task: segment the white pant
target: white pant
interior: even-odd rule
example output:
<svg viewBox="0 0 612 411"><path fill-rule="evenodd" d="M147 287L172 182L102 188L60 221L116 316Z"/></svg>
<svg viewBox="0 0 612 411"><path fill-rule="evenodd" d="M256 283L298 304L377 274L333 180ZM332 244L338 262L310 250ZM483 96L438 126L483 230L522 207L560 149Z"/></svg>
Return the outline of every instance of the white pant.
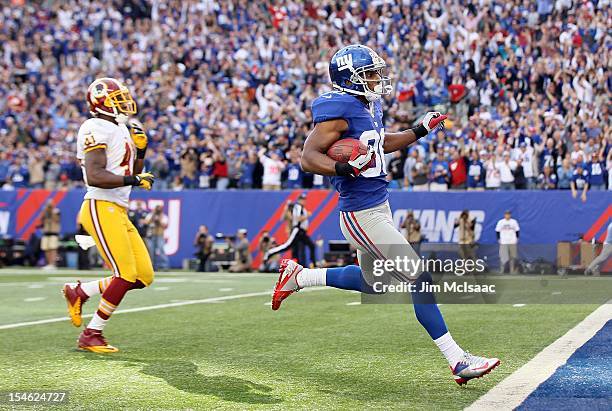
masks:
<svg viewBox="0 0 612 411"><path fill-rule="evenodd" d="M601 252L590 264L587 269L588 272L593 273L599 274L600 270L603 265L612 255L612 244L604 244Z"/></svg>
<svg viewBox="0 0 612 411"><path fill-rule="evenodd" d="M389 203L386 202L372 208L353 212L340 212L340 227L343 234L350 244L357 249L357 256L365 281L371 285L375 281L380 281L382 278L374 275L376 265L380 266L383 260L391 260L395 262L397 257L403 258L407 257L411 260L416 260L420 258L405 238L394 226ZM416 278L423 270L398 270L384 271L391 276L389 280L407 281Z"/></svg>

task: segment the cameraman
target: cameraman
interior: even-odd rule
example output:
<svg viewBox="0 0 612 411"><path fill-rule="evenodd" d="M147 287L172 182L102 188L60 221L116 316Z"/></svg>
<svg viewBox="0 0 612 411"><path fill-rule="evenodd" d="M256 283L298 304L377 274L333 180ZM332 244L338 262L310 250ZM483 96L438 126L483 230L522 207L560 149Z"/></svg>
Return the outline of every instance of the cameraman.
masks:
<svg viewBox="0 0 612 411"><path fill-rule="evenodd" d="M45 206L43 213L41 222L42 228L41 249L44 251L47 264L43 269L56 269L57 254L59 246L59 235L61 230L60 219L60 213L59 209L55 207L51 201L48 201Z"/></svg>
<svg viewBox="0 0 612 411"><path fill-rule="evenodd" d="M260 253L264 256L266 255L267 251L275 245L274 238L270 237L269 231L263 231L259 241L258 248ZM274 272L278 267L278 258L271 257L267 261L263 260L260 267L260 271L269 272Z"/></svg>
<svg viewBox="0 0 612 411"><path fill-rule="evenodd" d="M417 255L420 255L420 247L422 242L422 238L420 222L414 218L414 214L412 210L409 210L406 215L401 227L405 229L405 235L406 239L410 244L413 248Z"/></svg>
<svg viewBox="0 0 612 411"><path fill-rule="evenodd" d="M460 258L464 260L475 260L475 255L474 251L475 245L475 229L476 221L474 218L470 218L468 210L463 210L459 218L455 220L454 227L458 229L459 238L458 239Z"/></svg>
<svg viewBox="0 0 612 411"><path fill-rule="evenodd" d="M251 266L252 260L251 255L249 249L249 242L247 236L247 229L240 229L237 233L237 237L234 246L234 251L235 255L234 264L230 267L229 272L247 272L251 271Z"/></svg>
<svg viewBox="0 0 612 411"><path fill-rule="evenodd" d="M139 234L142 238L146 238L147 230L146 226L145 221L147 214L145 207L145 201L137 201L136 209L130 209L128 212L128 217L129 219L135 227Z"/></svg>
<svg viewBox="0 0 612 411"><path fill-rule="evenodd" d="M163 269L168 268L168 260L164 248L164 233L168 225L168 217L163 212L163 205L157 205L153 211L147 215L144 222L148 229L148 238L149 250L153 263L154 269Z"/></svg>
<svg viewBox="0 0 612 411"><path fill-rule="evenodd" d="M207 261L210 256L212 252L213 241L214 243L213 237L209 233L208 227L205 225L201 225L195 237L194 244L196 250L195 254L199 261L198 268L197 272L203 272L208 271Z"/></svg>

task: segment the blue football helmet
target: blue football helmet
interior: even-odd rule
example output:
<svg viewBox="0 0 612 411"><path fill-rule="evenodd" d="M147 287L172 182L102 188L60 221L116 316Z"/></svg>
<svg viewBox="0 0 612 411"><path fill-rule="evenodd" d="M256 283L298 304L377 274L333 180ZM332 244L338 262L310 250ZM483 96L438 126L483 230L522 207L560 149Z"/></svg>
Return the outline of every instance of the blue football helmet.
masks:
<svg viewBox="0 0 612 411"><path fill-rule="evenodd" d="M332 58L329 65L329 73L332 84L334 88L350 94L363 96L369 101L377 100L383 95L390 94L393 89L389 77L385 75L384 70L387 67L385 61L370 48L362 45L349 45L336 52ZM365 76L365 72L376 71L380 79L372 80L367 80ZM378 83L371 89L369 83L372 82Z"/></svg>

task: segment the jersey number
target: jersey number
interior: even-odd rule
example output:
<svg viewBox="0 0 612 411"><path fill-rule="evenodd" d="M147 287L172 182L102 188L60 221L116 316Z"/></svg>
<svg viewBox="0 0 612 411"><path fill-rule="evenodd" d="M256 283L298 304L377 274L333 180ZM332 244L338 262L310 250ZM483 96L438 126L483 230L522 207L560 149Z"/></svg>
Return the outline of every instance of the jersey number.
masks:
<svg viewBox="0 0 612 411"><path fill-rule="evenodd" d="M131 167L131 149L128 143L126 141L125 148L125 154L119 166L124 168L125 170L125 175L128 176L132 174Z"/></svg>
<svg viewBox="0 0 612 411"><path fill-rule="evenodd" d="M362 133L359 139L365 145L374 147L376 156L376 161L375 166L359 174L364 177L377 177L386 174L385 160L383 147L384 139L384 129L382 129L380 134L375 130L367 130Z"/></svg>

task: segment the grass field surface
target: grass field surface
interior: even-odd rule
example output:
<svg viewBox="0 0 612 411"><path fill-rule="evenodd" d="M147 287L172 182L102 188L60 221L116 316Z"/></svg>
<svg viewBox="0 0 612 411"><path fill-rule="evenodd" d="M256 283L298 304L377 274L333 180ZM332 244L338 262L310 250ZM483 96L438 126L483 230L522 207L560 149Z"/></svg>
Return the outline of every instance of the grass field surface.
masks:
<svg viewBox="0 0 612 411"><path fill-rule="evenodd" d="M129 292L104 332L110 343L120 348L120 353L103 355L80 352L75 349L79 331L66 321L1 329L6 325L63 317L66 313L60 287L66 281L97 278L95 272L0 270L0 387L0 391L64 390L69 392L69 404L52 408L109 410L124 409L352 409L375 408L398 409L461 409L474 401L593 311L596 305L442 305L441 310L454 337L462 347L476 354L500 357L502 365L482 379L471 381L464 389L453 382L447 363L416 320L411 305L361 305L359 294L330 289L318 289L291 296L277 313L270 310L269 297L276 276L270 274L160 273L152 288ZM92 314L98 305L96 298L85 305L84 313ZM123 310L161 305L154 309L118 314ZM4 402L0 408L11 408Z"/></svg>

